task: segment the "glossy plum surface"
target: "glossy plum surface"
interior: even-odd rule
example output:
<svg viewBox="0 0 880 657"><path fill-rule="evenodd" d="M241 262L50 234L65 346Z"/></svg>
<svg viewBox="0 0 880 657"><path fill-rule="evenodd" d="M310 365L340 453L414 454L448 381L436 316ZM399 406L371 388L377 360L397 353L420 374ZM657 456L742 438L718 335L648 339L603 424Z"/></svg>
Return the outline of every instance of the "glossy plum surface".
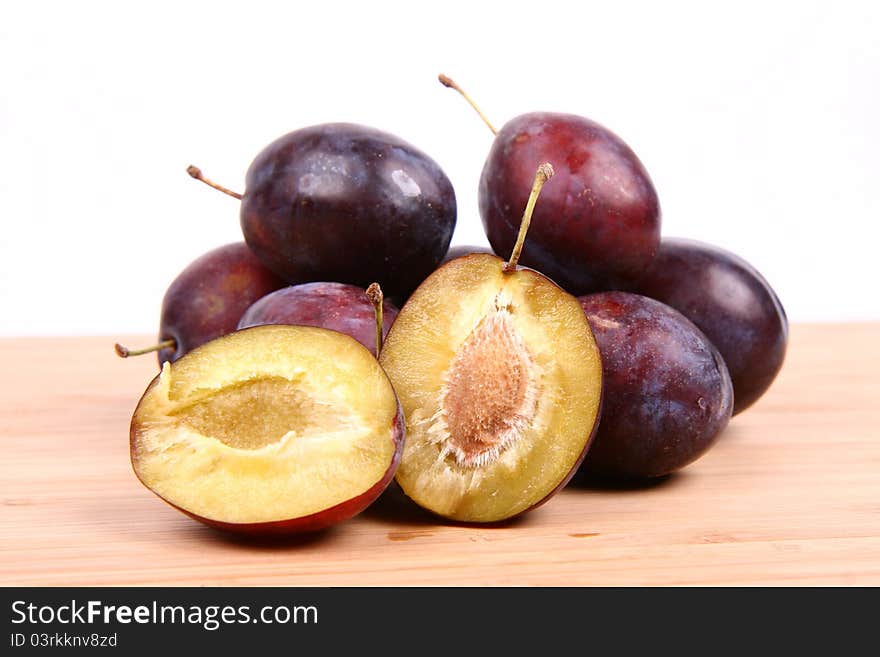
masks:
<svg viewBox="0 0 880 657"><path fill-rule="evenodd" d="M395 136L364 126L336 122L304 128L281 137L259 153L249 168L241 208L241 223L246 242L265 264L292 284L322 279L364 286L379 280L388 296L407 295L440 263L448 248L456 220L456 202L452 185L439 166L423 152Z"/></svg>
<svg viewBox="0 0 880 657"><path fill-rule="evenodd" d="M283 324L312 326L334 330L351 336L376 355L376 328L375 311L363 288L352 285L333 282L316 282L286 287L271 293L256 301L242 316L237 327L242 328L267 324ZM383 304L383 335L387 333L398 313L398 309L387 300Z"/></svg>
<svg viewBox="0 0 880 657"><path fill-rule="evenodd" d="M196 259L177 276L168 288L163 299L160 318L159 341L174 340L177 347L161 349L157 353L160 366L167 361L175 361L196 347L235 330L243 313L253 302L267 294L284 286L285 282L265 267L243 242L236 242L213 249Z"/></svg>
<svg viewBox="0 0 880 657"><path fill-rule="evenodd" d="M653 299L625 292L606 292L581 297L580 301L596 338L602 358L605 394L598 432L583 464L583 471L602 477L636 479L665 475L686 466L708 450L728 423L733 405L733 390L725 364L717 350L691 322L677 311Z"/></svg>
<svg viewBox="0 0 880 657"><path fill-rule="evenodd" d="M750 406L767 391L782 366L788 341L788 323L784 309L772 288L754 267L738 256L714 246L691 240L664 238L657 255L645 274L635 285L634 291L661 301L677 309L697 325L721 353L728 368L734 387L734 415Z"/></svg>
<svg viewBox="0 0 880 657"><path fill-rule="evenodd" d="M656 192L646 170L631 149L618 137L597 123L575 115L551 113L531 113L514 118L499 131L483 168L479 190L480 213L486 233L494 251L503 256L510 253L514 245L536 167L540 162L550 162L556 175L542 190L540 203L536 207L520 262L545 274L571 293L578 295L615 287L639 276L656 253L660 239L660 208Z"/></svg>

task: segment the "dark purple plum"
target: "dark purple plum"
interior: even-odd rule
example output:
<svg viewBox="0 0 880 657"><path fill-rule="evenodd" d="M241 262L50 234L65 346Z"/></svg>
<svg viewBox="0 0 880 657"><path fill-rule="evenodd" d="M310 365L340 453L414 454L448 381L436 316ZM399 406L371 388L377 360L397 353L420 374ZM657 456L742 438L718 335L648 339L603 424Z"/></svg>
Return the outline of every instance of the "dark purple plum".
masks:
<svg viewBox="0 0 880 657"><path fill-rule="evenodd" d="M731 417L733 402L733 389L725 363L717 350L697 327L679 312L653 299L625 292L604 292L579 298L598 344L603 366L604 396L602 413L597 434L582 466L584 472L603 478L641 479L669 474L696 460L713 445Z"/></svg>
<svg viewBox="0 0 880 657"><path fill-rule="evenodd" d="M495 255L491 248L484 246L462 245L457 245L451 247L443 259L441 264L444 264L449 261L462 256L474 253L481 253Z"/></svg>
<svg viewBox="0 0 880 657"><path fill-rule="evenodd" d="M246 242L268 267L293 284L305 281L337 281L365 287L376 279L384 282L388 296L407 295L436 268L447 251L456 221L456 202L453 187L441 168L426 154L396 136L355 124L335 123L303 128L281 137L258 154L248 170L241 208L241 225Z"/></svg>
<svg viewBox="0 0 880 657"><path fill-rule="evenodd" d="M353 285L331 282L316 282L286 287L271 293L256 301L241 317L238 328L270 324L280 324L310 326L331 329L351 336L376 355L377 322L374 308L364 289ZM398 309L386 300L383 304L383 336L387 333L398 313Z"/></svg>
<svg viewBox="0 0 880 657"><path fill-rule="evenodd" d="M237 242L215 248L193 261L175 278L167 289L162 302L159 332L159 345L133 352L117 344L117 353L122 357L156 350L160 367L165 361L174 362L196 347L235 330L244 311L256 300L287 284L265 267L244 242Z"/></svg>
<svg viewBox="0 0 880 657"><path fill-rule="evenodd" d="M765 393L782 367L788 341L788 324L785 312L774 290L754 267L740 257L720 248L692 240L664 238L655 259L635 286L634 291L658 300L678 310L699 327L720 352L728 368L734 388L734 415L750 406Z"/></svg>
<svg viewBox="0 0 880 657"><path fill-rule="evenodd" d="M511 120L498 132L483 169L479 189L479 208L484 227L495 254L509 254L515 242L536 164L547 161L555 167L555 179L542 194L520 262L545 274L571 293L578 295L618 287L637 278L649 264L659 246L661 219L658 198L647 172L632 150L615 134L591 120L576 115L540 112L525 114Z"/></svg>

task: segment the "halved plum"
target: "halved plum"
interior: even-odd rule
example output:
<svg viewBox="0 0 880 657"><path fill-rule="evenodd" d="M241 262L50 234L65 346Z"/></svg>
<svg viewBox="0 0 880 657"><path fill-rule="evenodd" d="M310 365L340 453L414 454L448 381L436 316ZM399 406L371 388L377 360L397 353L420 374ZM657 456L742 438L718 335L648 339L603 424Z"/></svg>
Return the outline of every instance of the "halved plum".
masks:
<svg viewBox="0 0 880 657"><path fill-rule="evenodd" d="M391 383L371 353L353 338L338 332L314 327L269 325L243 329L203 345L172 364L167 362L143 395L133 415L130 432L132 465L140 481L163 500L194 518L223 529L249 533L289 533L319 529L354 516L368 506L391 482L401 455L404 436L403 414Z"/></svg>
<svg viewBox="0 0 880 657"><path fill-rule="evenodd" d="M602 370L598 348L579 302L541 274L527 269L510 269L499 257L474 253L448 262L426 279L401 310L386 339L379 359L397 390L407 421L407 440L396 479L405 493L419 505L446 518L470 522L493 522L509 519L542 503L566 483L582 461L598 421L602 386Z"/></svg>

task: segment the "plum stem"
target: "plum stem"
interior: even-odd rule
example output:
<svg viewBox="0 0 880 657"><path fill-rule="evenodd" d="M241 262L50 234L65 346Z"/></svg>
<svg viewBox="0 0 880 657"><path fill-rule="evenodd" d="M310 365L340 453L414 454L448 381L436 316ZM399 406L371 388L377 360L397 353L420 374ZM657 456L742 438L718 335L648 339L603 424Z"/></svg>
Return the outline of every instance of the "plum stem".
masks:
<svg viewBox="0 0 880 657"><path fill-rule="evenodd" d="M521 222L519 232L510 259L503 267L503 272L511 272L515 271L521 254L536 202L543 186L555 173L551 164L545 162L538 167L533 184Z"/></svg>
<svg viewBox="0 0 880 657"><path fill-rule="evenodd" d="M117 355L122 358L127 358L131 356L137 356L161 350L167 348L176 349L176 342L173 338L158 343L149 347L135 350L130 349L118 343L116 343L114 347Z"/></svg>
<svg viewBox="0 0 880 657"><path fill-rule="evenodd" d="M466 100L477 113L483 121L496 136L498 132L479 107L460 86L447 76L441 73L438 77L439 82L448 88L454 89L456 91Z"/></svg>
<svg viewBox="0 0 880 657"><path fill-rule="evenodd" d="M189 165L186 170L189 175L194 178L219 191L239 200L242 200L242 195L212 181L204 176L199 168L193 165Z"/></svg>
<svg viewBox="0 0 880 657"><path fill-rule="evenodd" d="M374 308L376 328L376 357L380 354L383 344L383 326L384 322L383 309L384 296L379 284L375 282L370 284L366 291L367 296Z"/></svg>

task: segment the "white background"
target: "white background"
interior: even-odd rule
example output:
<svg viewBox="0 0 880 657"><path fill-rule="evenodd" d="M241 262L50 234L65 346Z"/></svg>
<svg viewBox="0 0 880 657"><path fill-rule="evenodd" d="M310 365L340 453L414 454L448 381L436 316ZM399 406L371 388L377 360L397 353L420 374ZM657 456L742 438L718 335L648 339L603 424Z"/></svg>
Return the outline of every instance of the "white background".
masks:
<svg viewBox="0 0 880 657"><path fill-rule="evenodd" d="M458 96L435 81L445 71L466 88L498 126L519 113L541 109L585 114L616 132L641 156L662 200L664 233L714 242L749 259L772 282L793 320L880 319L877 266L880 202L880 3L870 2L763 3L587 2L420 3L416 2L311 3L3 3L0 13L0 192L3 228L0 240L0 335L155 332L163 290L187 263L213 246L240 239L237 202L190 179L183 171L192 162L214 178L240 191L250 159L273 138L304 125L341 120L371 125L399 135L429 153L446 171L457 191L459 218L454 243L484 243L476 202L477 181L492 136Z"/></svg>

